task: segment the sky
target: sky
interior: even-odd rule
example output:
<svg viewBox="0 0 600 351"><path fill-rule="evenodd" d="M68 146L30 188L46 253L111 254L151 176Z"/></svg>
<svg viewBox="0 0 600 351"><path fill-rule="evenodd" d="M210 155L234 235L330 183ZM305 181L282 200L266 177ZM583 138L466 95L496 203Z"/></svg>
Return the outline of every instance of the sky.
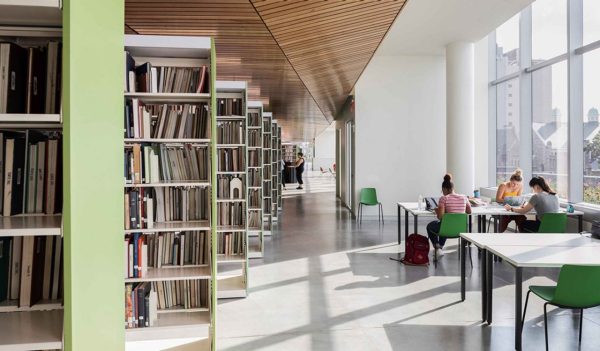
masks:
<svg viewBox="0 0 600 351"><path fill-rule="evenodd" d="M532 5L532 60L545 60L567 52L567 0L537 0ZM600 48L584 55L584 92L583 105L584 115L592 107L600 108ZM565 62L553 65L552 70L552 100L553 108L561 109L563 121L567 118L568 99L567 82L567 66ZM583 41L584 45L600 39L600 0L583 0ZM496 30L497 43L507 52L518 47L518 37L519 15L517 14Z"/></svg>

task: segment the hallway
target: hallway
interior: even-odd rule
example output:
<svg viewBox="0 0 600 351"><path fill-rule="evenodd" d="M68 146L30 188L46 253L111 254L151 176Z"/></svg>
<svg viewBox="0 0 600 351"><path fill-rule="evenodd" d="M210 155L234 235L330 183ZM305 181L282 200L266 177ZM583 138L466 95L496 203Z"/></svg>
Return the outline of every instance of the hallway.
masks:
<svg viewBox="0 0 600 351"><path fill-rule="evenodd" d="M480 321L480 297L477 253L473 251L474 270L467 269L467 301L460 303L459 270L456 251L448 253L438 267L406 267L388 258L397 256L399 246L395 245L397 222L387 221L385 227L369 220L358 227L346 209L342 207L332 192L289 194L283 200L284 209L272 237L266 240L265 260L252 260L249 276L250 293L246 299L220 301L218 308L218 344L221 351L256 350L449 350L513 350L513 314L514 288L511 284L513 269L502 263L497 264L494 285L494 323L492 327L483 326ZM566 310L553 310L549 316L550 335L553 350L577 350L577 316ZM532 299L524 332L524 350L542 350L544 342L542 306L538 299ZM582 350L594 350L600 342L600 309L586 311ZM556 270L525 271L525 284L549 284L556 274ZM449 251L455 248L455 243L449 243Z"/></svg>

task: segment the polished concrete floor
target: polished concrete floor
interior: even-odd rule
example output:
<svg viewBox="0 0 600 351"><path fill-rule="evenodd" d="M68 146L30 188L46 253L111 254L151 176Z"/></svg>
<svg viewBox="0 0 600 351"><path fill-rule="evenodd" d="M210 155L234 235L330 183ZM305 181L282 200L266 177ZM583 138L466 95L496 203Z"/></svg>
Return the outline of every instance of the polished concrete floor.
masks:
<svg viewBox="0 0 600 351"><path fill-rule="evenodd" d="M474 269L468 269L467 301L460 303L459 267L455 247L449 246L447 254L438 267L406 267L390 259L403 250L395 243L398 223L389 221L382 227L376 222L364 222L360 228L327 187L328 180L308 179L315 185L302 191L287 192L279 220L272 237L267 240L264 260L252 260L249 274L250 294L246 299L220 301L218 308L218 349L229 351L254 350L507 350L513 350L514 300L513 269L503 263L496 263L494 287L494 322L491 327L481 323L478 259L473 251ZM583 344L578 348L577 333L578 315L569 311L552 309L549 319L551 350L600 350L600 309L588 310L584 315ZM539 300L532 298L524 331L524 350L544 350L543 308ZM556 278L557 270L525 271L526 284L548 284Z"/></svg>

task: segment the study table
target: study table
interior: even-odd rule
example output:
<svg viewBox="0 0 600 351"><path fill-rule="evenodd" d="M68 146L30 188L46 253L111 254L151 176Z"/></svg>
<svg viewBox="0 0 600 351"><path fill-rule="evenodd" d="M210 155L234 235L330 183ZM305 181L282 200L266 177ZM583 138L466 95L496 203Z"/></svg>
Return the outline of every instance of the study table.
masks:
<svg viewBox="0 0 600 351"><path fill-rule="evenodd" d="M524 268L559 268L566 264L591 265L600 265L600 241L580 234L532 234L478 233L472 234L464 232L461 236L461 301L465 300L466 261L465 254L467 241L471 243L482 250L485 258L482 262L481 269L482 317L488 324L492 324L493 284L493 256L498 256L515 268L515 350L521 350L522 308L522 272Z"/></svg>
<svg viewBox="0 0 600 351"><path fill-rule="evenodd" d="M398 244L401 244L402 234L402 213L404 210L404 236L406 241L409 233L409 214L413 216L413 233L418 233L418 223L420 217L427 217L436 218L435 212L424 209L418 209L418 202L397 202L398 229ZM485 232L485 224L487 221L487 216L518 216L522 214L508 211L501 205L488 205L486 206L471 206L472 212L471 217L475 216L478 220L477 225L478 225L477 232ZM583 217L584 213L581 211L576 211L569 213L561 208L561 212L565 213L569 216L577 217L578 221L578 232L583 231ZM497 221L494 221L494 231L498 230L497 225ZM535 215L535 211L531 211L526 215ZM471 232L471 220L469 226Z"/></svg>

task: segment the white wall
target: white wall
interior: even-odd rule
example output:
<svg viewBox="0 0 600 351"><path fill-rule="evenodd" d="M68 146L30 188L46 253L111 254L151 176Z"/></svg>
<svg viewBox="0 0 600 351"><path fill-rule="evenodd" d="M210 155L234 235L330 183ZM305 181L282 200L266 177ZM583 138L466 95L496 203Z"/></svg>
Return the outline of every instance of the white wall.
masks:
<svg viewBox="0 0 600 351"><path fill-rule="evenodd" d="M355 157L355 188L357 201L361 187L376 187L386 215L395 217L397 201L416 201L419 195L436 195L440 193L440 188L446 165L446 126L445 60L444 56L383 56L375 55L355 86L355 130L356 134ZM377 216L375 208L365 209L364 216Z"/></svg>
<svg viewBox="0 0 600 351"><path fill-rule="evenodd" d="M333 168L333 163L335 163L335 123L332 124L314 139L314 147L313 170L318 171L321 166L324 170L328 170L329 168Z"/></svg>
<svg viewBox="0 0 600 351"><path fill-rule="evenodd" d="M489 161L488 124L489 120L488 111L488 86L489 82L488 73L488 40L486 36L483 39L475 43L474 48L474 138L475 150L474 161L475 159L474 176L475 188L491 186L495 184L489 184Z"/></svg>

